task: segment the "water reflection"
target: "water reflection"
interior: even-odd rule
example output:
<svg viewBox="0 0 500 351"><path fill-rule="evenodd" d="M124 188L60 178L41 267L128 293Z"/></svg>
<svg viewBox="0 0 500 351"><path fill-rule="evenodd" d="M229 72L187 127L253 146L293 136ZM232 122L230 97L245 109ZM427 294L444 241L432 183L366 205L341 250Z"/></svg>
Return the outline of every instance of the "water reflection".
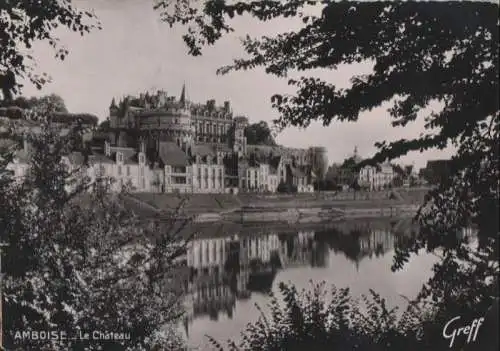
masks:
<svg viewBox="0 0 500 351"><path fill-rule="evenodd" d="M202 229L199 235L189 243L186 254L186 268L188 273L178 279L184 279L186 316L184 326L188 339L199 341L204 335L189 335L189 327L199 319L206 326L206 319L218 325L217 333L225 338L235 336L249 320L249 310L258 297L262 297L272 290L276 290L277 275L282 275L279 280L283 280L283 273L293 272L291 280L300 285L311 278L311 270L320 272L320 277L344 285L346 281L337 281L350 265L355 267L357 272L354 279L360 280L370 288L377 288L373 282L374 278L382 284L390 278L390 262L385 262L383 267L375 263L401 242L410 240L416 230L409 219L391 220L380 220L346 221L319 227L297 229L276 227L267 229L256 227L231 226L211 227ZM369 261L372 272L359 272L359 265L365 261ZM421 286L422 277L415 278L416 287ZM197 334L208 332L199 324Z"/></svg>
<svg viewBox="0 0 500 351"><path fill-rule="evenodd" d="M186 255L186 263L190 273L184 277L186 290L186 304L189 319L207 316L216 321L222 313L232 318L236 301L249 299L253 293L270 293L277 271L303 266L318 267L327 267L330 252L342 252L348 259L357 264L362 258L382 255L394 247L394 236L391 231L393 224L381 222L344 222L332 226L298 231L278 229L258 230L243 227L237 232L216 237L202 235L194 239L189 243Z"/></svg>

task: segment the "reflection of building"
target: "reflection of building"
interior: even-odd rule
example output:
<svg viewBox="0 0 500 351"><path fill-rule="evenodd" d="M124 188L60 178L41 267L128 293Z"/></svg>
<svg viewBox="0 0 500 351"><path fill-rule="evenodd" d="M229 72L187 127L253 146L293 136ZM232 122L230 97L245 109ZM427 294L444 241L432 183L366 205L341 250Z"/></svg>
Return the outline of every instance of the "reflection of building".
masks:
<svg viewBox="0 0 500 351"><path fill-rule="evenodd" d="M388 251L394 249L394 235L388 230L384 230L376 229L370 231L369 235L360 237L359 239L359 243L361 251L361 256L368 255L370 258L374 253L377 257L380 255L384 254Z"/></svg>
<svg viewBox="0 0 500 351"><path fill-rule="evenodd" d="M342 222L327 230L316 232L316 241L319 242L325 241L334 252L342 252L349 259L357 264L365 257L371 258L374 254L377 257L386 253L394 248L396 239L393 233L393 228L399 227L400 222L394 224L383 221L374 221L370 222L349 221Z"/></svg>
<svg viewBox="0 0 500 351"><path fill-rule="evenodd" d="M188 279L186 293L189 318L204 316L208 316L213 319L217 319L220 313L224 313L231 319L236 299L248 298L252 292L269 292L278 268L312 264L317 261L324 264L325 260L313 255L312 251L317 245L313 242L314 232L278 235L274 233L263 233L252 235L237 235L214 238L200 238L192 240L188 245L186 261L191 272Z"/></svg>
<svg viewBox="0 0 500 351"><path fill-rule="evenodd" d="M238 234L219 236L224 230L217 230L213 237L202 237L191 240L187 247L186 260L190 273L185 279L188 322L193 319L207 317L216 320L222 316L232 318L238 300L246 299L256 293L268 293L272 288L278 270L304 266L315 267L327 267L330 250L342 252L357 265L365 257L379 256L391 250L395 244L391 229L397 227L397 223L389 223L375 220L371 222L352 221L339 223L325 231L306 230L297 232L254 232L247 234L238 228Z"/></svg>
<svg viewBox="0 0 500 351"><path fill-rule="evenodd" d="M283 267L288 267L303 266L312 263L312 251L314 239L314 231L303 232L298 233L297 235L290 235L284 234L281 238L280 257L282 261Z"/></svg>

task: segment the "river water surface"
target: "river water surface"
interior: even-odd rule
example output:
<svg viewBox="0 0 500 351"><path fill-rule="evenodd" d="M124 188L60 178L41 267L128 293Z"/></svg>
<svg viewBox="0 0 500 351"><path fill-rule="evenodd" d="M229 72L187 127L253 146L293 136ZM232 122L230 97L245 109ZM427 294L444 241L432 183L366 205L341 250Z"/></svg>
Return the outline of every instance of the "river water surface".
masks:
<svg viewBox="0 0 500 351"><path fill-rule="evenodd" d="M428 255L414 256L403 270L393 273L390 268L395 246L406 238L410 238L415 229L408 219L358 219L329 224L305 227L273 226L212 225L200 230L189 245L186 258L186 272L181 279L186 290L185 303L187 313L181 328L191 349L208 350L206 334L222 341L229 339L238 340L247 323L256 321L260 313L255 304L259 305L265 312L269 291L279 294L279 282L293 283L296 287L310 289L313 283L324 281L329 285L333 284L338 288L349 287L353 296L358 297L372 289L384 296L390 306L405 307L405 300L402 296L414 298L430 274L436 257Z"/></svg>

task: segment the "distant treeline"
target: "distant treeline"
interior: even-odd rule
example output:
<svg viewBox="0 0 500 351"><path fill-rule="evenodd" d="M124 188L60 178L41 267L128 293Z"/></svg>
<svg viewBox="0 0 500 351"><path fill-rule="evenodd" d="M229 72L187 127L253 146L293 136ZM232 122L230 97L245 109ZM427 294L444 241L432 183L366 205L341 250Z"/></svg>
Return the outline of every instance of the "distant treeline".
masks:
<svg viewBox="0 0 500 351"><path fill-rule="evenodd" d="M50 110L49 116L52 121L56 123L72 123L78 121L87 124L95 126L98 124L98 117L92 114L86 113L69 113L62 98L57 95L53 94L48 96L25 98L27 97L18 97L11 101L0 101L0 116L15 120L24 119L26 118L26 111L38 111L42 113Z"/></svg>

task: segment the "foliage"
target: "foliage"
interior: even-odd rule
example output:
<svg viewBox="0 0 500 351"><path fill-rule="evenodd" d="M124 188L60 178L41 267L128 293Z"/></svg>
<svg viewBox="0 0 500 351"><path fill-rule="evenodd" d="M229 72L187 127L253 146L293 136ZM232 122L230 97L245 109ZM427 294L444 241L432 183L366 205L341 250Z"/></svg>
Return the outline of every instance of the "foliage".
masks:
<svg viewBox="0 0 500 351"><path fill-rule="evenodd" d="M247 144L252 145L264 145L275 146L277 145L273 137L272 132L268 125L266 121L260 121L260 122L248 125L245 129L245 136L247 139Z"/></svg>
<svg viewBox="0 0 500 351"><path fill-rule="evenodd" d="M315 191L328 191L339 190L339 188L335 180L331 179L327 179L323 180L319 180L314 182L314 187Z"/></svg>
<svg viewBox="0 0 500 351"><path fill-rule="evenodd" d="M22 86L18 80L27 78L40 89L48 80L47 74L39 75L35 70L35 60L27 53L32 47L33 43L39 40L45 41L55 50L57 58L63 60L68 53L67 49L60 45L58 38L53 34L59 26L78 33L82 35L100 25L95 22L95 15L87 11L78 10L69 0L22 1L0 1L0 87L3 93L4 100L12 100L13 93L17 93Z"/></svg>
<svg viewBox="0 0 500 351"><path fill-rule="evenodd" d="M393 172L397 175L395 176L404 177L405 175L405 170L400 165L396 164L392 164Z"/></svg>
<svg viewBox="0 0 500 351"><path fill-rule="evenodd" d="M33 110L37 113L57 112L68 113L64 100L59 95L53 94L43 96L27 98L23 96L19 96L12 100L6 100L0 101L0 105L3 107L10 107L12 106L28 110Z"/></svg>
<svg viewBox="0 0 500 351"><path fill-rule="evenodd" d="M44 125L42 135L30 135L31 153L30 169L24 180L14 180L9 172L7 159L12 160L12 153L7 153L0 158L0 226L2 230L2 241L8 244L3 256L4 284L4 344L8 350L99 350L143 350L158 346L162 349L179 349L178 339L173 339L174 334L161 336L160 330L175 322L181 312L178 298L181 291L174 283L178 269L172 261L184 251L183 241L177 237L178 231L163 227L153 221L146 225L122 205L121 195L113 196L107 192L108 179L99 179L92 183L85 175L85 169L68 165L64 157L72 148L77 130L63 137L50 127ZM25 330L49 330L66 332L68 339L63 341L32 340L15 338L15 332ZM129 333L130 339L116 341L71 339L79 331L95 331Z"/></svg>
<svg viewBox="0 0 500 351"><path fill-rule="evenodd" d="M312 72L310 76L289 80L288 84L297 88L296 95L274 95L271 102L281 115L275 122L279 127L296 126L305 127L316 120L328 125L333 121L356 121L360 114L388 102L393 127L405 127L419 118L425 118L425 130L417 138L377 143L379 150L368 163L377 163L405 155L409 152L444 148L453 144L458 150L450 162L450 177L440 179L438 187L431 192L416 218L423 228L417 240L398 250L393 268L401 268L411 254L423 249L440 252L442 258L435 268L435 273L420 296L421 300L430 299L444 313L482 314L498 297L498 216L499 190L498 176L499 122L498 47L499 39L498 2L338 2L297 0L285 1L231 2L212 0L197 8L189 8L189 1L180 1L183 5L175 7L162 6L162 18L170 23L181 23L190 27L184 38L192 55L199 55L204 45L212 45L225 33L232 31L229 20L237 15L249 15L263 22L278 18L295 17L303 22L298 30L255 39L248 36L243 40L243 47L248 56L220 69L219 73L263 67L268 74L284 77L293 72ZM340 89L312 74L319 69L336 70L340 64L365 63L372 66L372 72L366 75L353 75L350 87ZM478 228L478 246L459 234L467 226ZM310 15L308 5L317 5L321 15Z"/></svg>
<svg viewBox="0 0 500 351"><path fill-rule="evenodd" d="M26 98L22 96L16 98L11 101L0 101L0 115L3 115L13 120L28 119L32 119L39 115L50 116L50 121L57 123L71 124L76 123L80 123L92 126L96 126L98 122L98 117L88 113L69 113L67 109L64 100L58 95L52 94L39 97Z"/></svg>
<svg viewBox="0 0 500 351"><path fill-rule="evenodd" d="M85 125L96 126L98 122L98 117L92 114L86 113L54 113L51 118L51 122L62 123L67 123L80 122Z"/></svg>
<svg viewBox="0 0 500 351"><path fill-rule="evenodd" d="M402 187L403 185L403 179L401 175L397 174L394 178L393 181L393 185L396 187Z"/></svg>
<svg viewBox="0 0 500 351"><path fill-rule="evenodd" d="M294 286L280 283L279 289L283 299L283 304L271 293L269 318L261 310L261 316L256 323L250 323L242 334L241 342L228 341L228 350L291 350L369 350L430 350L429 346L420 333L425 316L421 316L412 306L398 319L396 308L390 309L383 298L371 290L369 296L362 296L361 303L351 297L349 289L339 289L332 287L330 296L327 296L323 283L315 285L312 290L299 292ZM208 337L214 349L223 350L224 346L212 338Z"/></svg>
<svg viewBox="0 0 500 351"><path fill-rule="evenodd" d="M277 190L278 193L297 193L298 189L297 186L294 185L288 182L281 181L278 185Z"/></svg>
<svg viewBox="0 0 500 351"><path fill-rule="evenodd" d="M110 121L108 117L107 119L101 122L98 127L99 131L106 132L110 130Z"/></svg>

